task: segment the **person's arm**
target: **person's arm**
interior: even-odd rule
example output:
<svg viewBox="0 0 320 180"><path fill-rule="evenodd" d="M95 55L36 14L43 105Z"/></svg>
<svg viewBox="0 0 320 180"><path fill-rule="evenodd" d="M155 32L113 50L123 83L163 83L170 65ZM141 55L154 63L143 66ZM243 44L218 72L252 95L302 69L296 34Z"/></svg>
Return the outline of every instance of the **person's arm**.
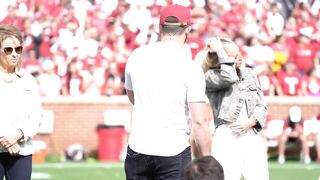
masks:
<svg viewBox="0 0 320 180"><path fill-rule="evenodd" d="M186 66L189 68L188 72L186 79L188 80L186 83L187 91L187 104L189 111L189 116L191 120L191 141L192 149L198 152L199 157L206 155L211 155L211 140L210 125L210 121L212 116L211 112L211 108L208 103L208 99L205 93L206 87L204 75L201 67L192 61L191 62L190 66Z"/></svg>
<svg viewBox="0 0 320 180"><path fill-rule="evenodd" d="M211 62L210 57L212 57L212 53L216 53L218 57L218 63L220 67L220 68L209 69L205 74L207 90L211 90L214 91L223 89L229 87L233 84L238 81L238 77L236 73L235 66L235 59L231 57L228 56L222 44L220 39L217 37L209 40L208 45L208 49L206 57L206 61Z"/></svg>
<svg viewBox="0 0 320 180"><path fill-rule="evenodd" d="M27 86L26 84L25 90L26 89L25 93L26 93L23 99L24 102L25 100L28 104L27 108L28 110L28 116L22 119L19 119L18 123L16 124L17 132L21 131L22 135L21 141L27 141L31 139L36 135L42 119L42 103L41 99L38 85L35 79L30 74L26 74L21 78L25 78L24 81L26 81Z"/></svg>
<svg viewBox="0 0 320 180"><path fill-rule="evenodd" d="M238 77L236 74L235 68L233 66L225 64L221 64L220 67L220 69L212 70L208 70L205 74L207 89L207 90L212 91L220 90L223 89L227 88L231 86L238 81Z"/></svg>
<svg viewBox="0 0 320 180"><path fill-rule="evenodd" d="M257 100L256 107L255 107L253 115L249 118L251 123L250 125L255 129L253 130L259 131L263 128L265 127L267 115L268 115L268 108L264 98L264 95L261 89L260 85L256 76L252 74L252 76L254 76L256 86L257 86L256 94L254 95L258 96L256 98Z"/></svg>
<svg viewBox="0 0 320 180"><path fill-rule="evenodd" d="M124 85L126 92L127 95L130 102L134 105L134 93L133 89L132 74L132 69L134 66L132 65L132 61L134 62L135 57L136 53L137 55L136 50L132 52L132 53L127 61L127 62L124 75Z"/></svg>
<svg viewBox="0 0 320 180"><path fill-rule="evenodd" d="M203 102L191 102L193 103L188 103L192 122L191 129L192 139L195 147L194 148L198 151L198 155L201 156L211 155L211 143L210 122L210 117L208 114L208 108L207 103Z"/></svg>

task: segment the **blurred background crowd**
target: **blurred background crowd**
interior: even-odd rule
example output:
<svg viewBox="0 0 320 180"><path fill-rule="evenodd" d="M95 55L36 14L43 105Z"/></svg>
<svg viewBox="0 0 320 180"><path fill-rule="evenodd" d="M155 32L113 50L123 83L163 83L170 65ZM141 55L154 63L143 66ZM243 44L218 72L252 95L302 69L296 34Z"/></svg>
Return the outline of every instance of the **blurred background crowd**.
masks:
<svg viewBox="0 0 320 180"><path fill-rule="evenodd" d="M187 43L190 48L193 59L197 59L200 51L204 48L207 39L215 35L232 38L239 45L246 60L246 65L252 67L257 75L262 88L266 96L320 96L320 0L314 0L52 0L48 1L36 0L1 0L0 13L0 24L14 24L24 32L24 58L23 68L31 73L38 79L42 96L78 96L82 95L97 96L104 96L121 95L125 93L123 85L126 60L132 50L142 45L157 41L159 36L158 26L159 10L170 2L191 7L193 15L192 19L193 23L191 33L188 38Z"/></svg>

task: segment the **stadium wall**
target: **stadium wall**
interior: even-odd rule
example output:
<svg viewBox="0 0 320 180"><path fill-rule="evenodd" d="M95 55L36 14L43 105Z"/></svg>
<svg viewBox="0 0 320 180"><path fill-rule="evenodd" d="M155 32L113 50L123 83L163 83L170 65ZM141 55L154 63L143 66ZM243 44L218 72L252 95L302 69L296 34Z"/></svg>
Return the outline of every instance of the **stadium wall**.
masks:
<svg viewBox="0 0 320 180"><path fill-rule="evenodd" d="M70 145L76 143L84 144L89 154L96 154L98 147L98 142L97 125L106 123L110 125L119 125L126 123L128 118L130 118L132 108L126 96L113 96L111 97L62 97L51 99L47 98L43 99L43 110L53 113L53 116L47 117L44 118L41 130L35 137L36 140L42 140L46 142L46 146L47 154L56 155L63 155L66 148ZM287 116L290 107L294 105L299 105L302 109L304 119L309 119L320 113L320 98L312 97L267 97L266 99L269 109L269 114L272 119L282 119ZM126 111L130 116L126 116ZM114 112L112 113L105 113L107 112Z"/></svg>

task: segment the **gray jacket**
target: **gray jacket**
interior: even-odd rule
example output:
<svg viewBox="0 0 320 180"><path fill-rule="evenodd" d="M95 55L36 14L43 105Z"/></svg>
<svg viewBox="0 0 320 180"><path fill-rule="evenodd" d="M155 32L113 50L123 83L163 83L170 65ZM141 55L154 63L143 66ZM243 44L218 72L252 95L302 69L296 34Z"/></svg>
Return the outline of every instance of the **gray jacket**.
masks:
<svg viewBox="0 0 320 180"><path fill-rule="evenodd" d="M206 81L206 93L209 99L212 109L214 113L214 120L216 128L221 124L235 122L239 116L242 106L246 105L247 113L249 118L253 117L258 120L259 123L252 128L256 131L260 131L265 125L266 117L268 112L267 110L267 106L264 100L263 92L262 92L258 81L256 77L253 73L251 69L247 68L235 70L233 63L224 63L220 64L220 69L210 69L205 73Z"/></svg>

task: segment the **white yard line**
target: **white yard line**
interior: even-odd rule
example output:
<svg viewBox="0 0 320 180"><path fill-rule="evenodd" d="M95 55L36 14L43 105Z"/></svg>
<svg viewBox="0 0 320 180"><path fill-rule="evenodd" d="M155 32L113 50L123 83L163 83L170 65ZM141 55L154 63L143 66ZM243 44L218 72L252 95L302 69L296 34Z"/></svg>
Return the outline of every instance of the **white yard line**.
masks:
<svg viewBox="0 0 320 180"><path fill-rule="evenodd" d="M281 165L277 164L269 164L269 168L272 169L305 169L307 170L320 169L320 164L311 164L307 165L301 164L303 165L295 164L290 164L286 165L286 164Z"/></svg>
<svg viewBox="0 0 320 180"><path fill-rule="evenodd" d="M108 169L113 168L119 168L124 167L124 164L122 163L45 163L41 164L33 164L33 168L39 169L46 168L104 168Z"/></svg>
<svg viewBox="0 0 320 180"><path fill-rule="evenodd" d="M51 175L46 173L32 173L31 178L32 179L51 179Z"/></svg>

